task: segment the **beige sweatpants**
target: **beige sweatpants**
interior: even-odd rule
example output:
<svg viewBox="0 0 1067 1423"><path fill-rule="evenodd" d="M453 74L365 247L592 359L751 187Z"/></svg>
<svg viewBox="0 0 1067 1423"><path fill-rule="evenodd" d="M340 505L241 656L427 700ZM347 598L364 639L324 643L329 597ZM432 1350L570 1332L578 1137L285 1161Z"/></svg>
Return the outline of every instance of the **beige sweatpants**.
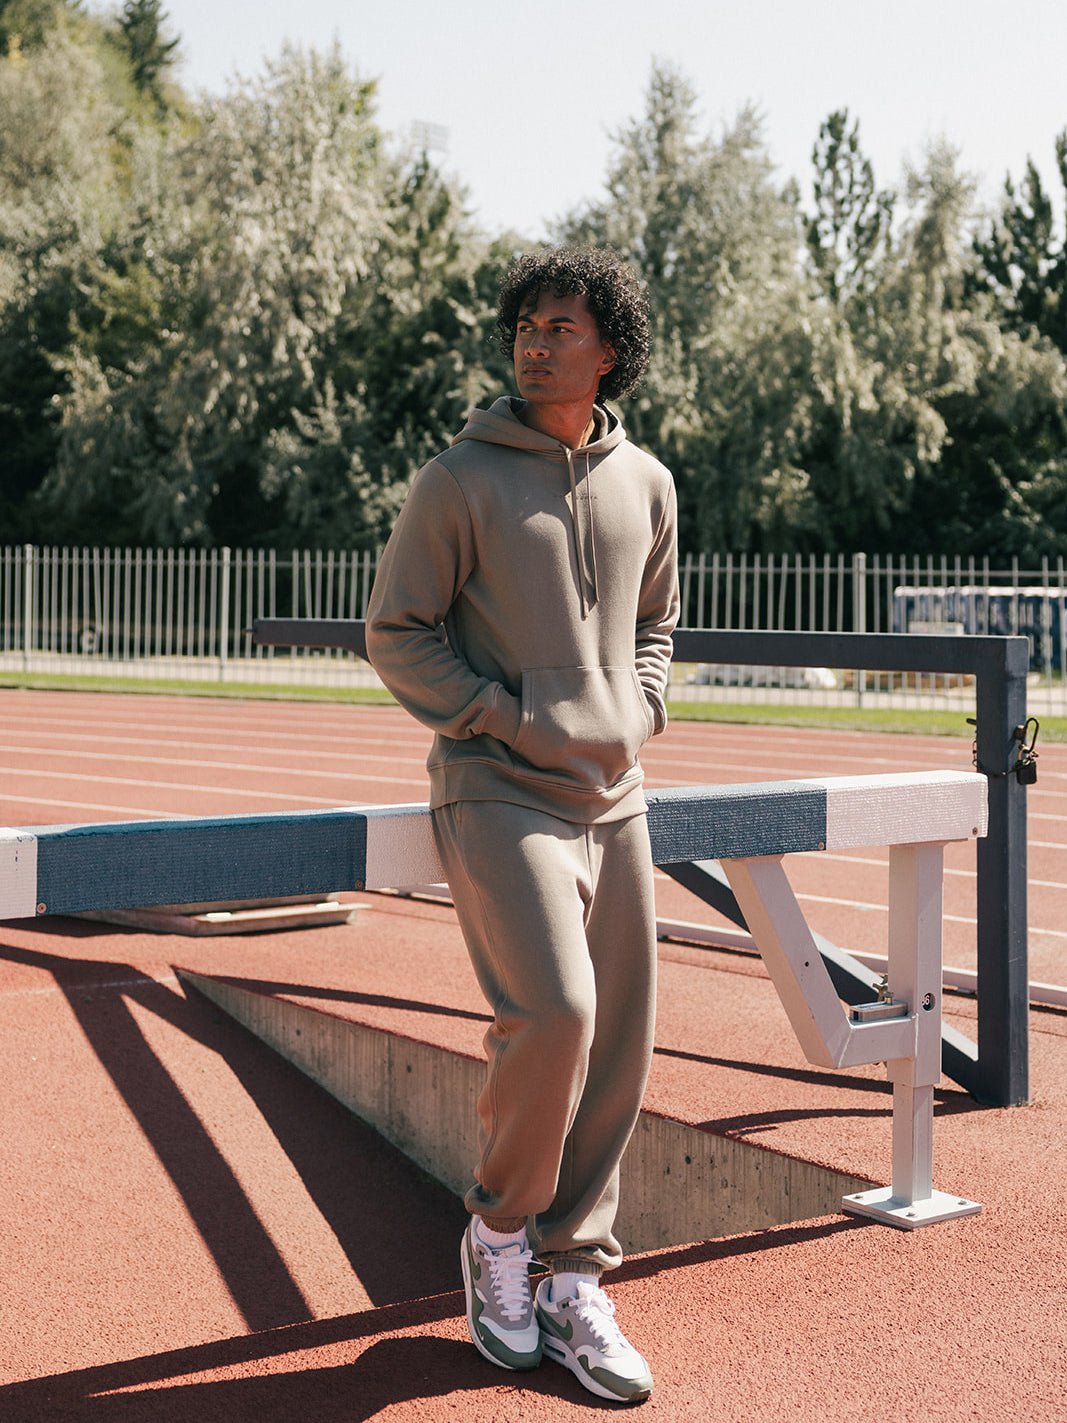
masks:
<svg viewBox="0 0 1067 1423"><path fill-rule="evenodd" d="M484 1040L489 1066L479 1105L482 1153L466 1203L471 1212L494 1219L525 1218L533 1250L556 1268L613 1268L623 1256L612 1229L617 1211L619 1163L639 1113L652 1053L655 1004L656 939L651 856L645 815L600 825L575 824L510 803L468 801L433 811L435 833L471 961L495 1018Z"/></svg>

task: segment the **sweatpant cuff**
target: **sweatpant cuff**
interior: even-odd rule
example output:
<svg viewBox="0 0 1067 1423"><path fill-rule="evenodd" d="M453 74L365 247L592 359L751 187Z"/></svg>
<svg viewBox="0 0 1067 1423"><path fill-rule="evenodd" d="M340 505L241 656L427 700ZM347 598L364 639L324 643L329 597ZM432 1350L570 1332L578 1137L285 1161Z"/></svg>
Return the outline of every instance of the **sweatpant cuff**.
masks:
<svg viewBox="0 0 1067 1423"><path fill-rule="evenodd" d="M583 1257L554 1256L544 1261L552 1274L565 1273L571 1273L585 1275L598 1278L602 1275L604 1268L601 1264Z"/></svg>

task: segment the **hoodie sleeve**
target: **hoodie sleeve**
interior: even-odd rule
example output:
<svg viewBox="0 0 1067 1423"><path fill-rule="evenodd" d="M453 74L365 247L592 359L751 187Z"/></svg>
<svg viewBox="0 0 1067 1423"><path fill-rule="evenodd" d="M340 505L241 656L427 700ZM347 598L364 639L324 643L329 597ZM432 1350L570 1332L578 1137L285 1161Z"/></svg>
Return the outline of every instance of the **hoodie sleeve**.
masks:
<svg viewBox="0 0 1067 1423"><path fill-rule="evenodd" d="M403 707L428 728L458 741L484 732L510 744L518 733L522 704L502 684L478 675L448 644L441 624L474 567L474 542L468 507L452 475L433 460L417 474L379 563L368 611L366 630L368 657L378 674Z"/></svg>
<svg viewBox="0 0 1067 1423"><path fill-rule="evenodd" d="M662 732L668 723L665 698L672 652L671 635L678 621L679 605L676 496L672 480L654 541L644 568L636 622L635 663L637 674L653 717L653 735Z"/></svg>

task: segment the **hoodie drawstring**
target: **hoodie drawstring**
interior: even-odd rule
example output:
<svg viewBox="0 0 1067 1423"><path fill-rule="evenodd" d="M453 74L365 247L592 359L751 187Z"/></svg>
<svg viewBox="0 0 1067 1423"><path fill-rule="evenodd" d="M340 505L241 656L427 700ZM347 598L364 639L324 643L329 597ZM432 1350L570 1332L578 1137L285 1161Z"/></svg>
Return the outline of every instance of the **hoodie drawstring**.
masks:
<svg viewBox="0 0 1067 1423"><path fill-rule="evenodd" d="M574 467L574 451L565 448L569 480L572 521L582 618L598 603L596 558L591 501L590 481L591 465L589 453L585 454L585 474L586 498L579 499Z"/></svg>

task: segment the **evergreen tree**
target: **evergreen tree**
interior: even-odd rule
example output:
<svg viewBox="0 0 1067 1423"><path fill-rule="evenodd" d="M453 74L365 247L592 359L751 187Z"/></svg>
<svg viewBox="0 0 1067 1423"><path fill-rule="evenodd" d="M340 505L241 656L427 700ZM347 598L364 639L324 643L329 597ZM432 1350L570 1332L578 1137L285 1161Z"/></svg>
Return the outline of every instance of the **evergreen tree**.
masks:
<svg viewBox="0 0 1067 1423"><path fill-rule="evenodd" d="M807 245L814 269L831 302L837 307L868 291L876 283L889 247L894 199L892 192L877 190L872 165L860 148L858 120L849 124L848 110L833 111L822 126L812 153L814 210L805 223Z"/></svg>
<svg viewBox="0 0 1067 1423"><path fill-rule="evenodd" d="M163 31L168 18L163 9L162 0L126 0L118 22L128 54L133 81L138 90L150 97L160 115L166 112L168 103L164 81L166 73L174 63L180 42L178 38L166 38Z"/></svg>
<svg viewBox="0 0 1067 1423"><path fill-rule="evenodd" d="M993 294L1009 327L1023 334L1032 331L1046 336L1067 353L1067 128L1055 140L1056 164L1062 190L1059 222L1036 165L1029 158L1021 184L1017 188L1010 176L1006 177L1000 210L984 231L974 238L974 251L978 263L972 284L979 290Z"/></svg>
<svg viewBox="0 0 1067 1423"><path fill-rule="evenodd" d="M820 539L823 550L879 547L889 535L895 512L904 501L915 458L914 422L910 396L891 350L893 335L887 318L886 293L893 274L892 218L896 194L877 188L872 165L860 145L858 120L850 123L847 111L839 109L822 124L812 152L814 207L803 219L812 289L808 310L810 403L810 423L801 457L820 513Z"/></svg>

